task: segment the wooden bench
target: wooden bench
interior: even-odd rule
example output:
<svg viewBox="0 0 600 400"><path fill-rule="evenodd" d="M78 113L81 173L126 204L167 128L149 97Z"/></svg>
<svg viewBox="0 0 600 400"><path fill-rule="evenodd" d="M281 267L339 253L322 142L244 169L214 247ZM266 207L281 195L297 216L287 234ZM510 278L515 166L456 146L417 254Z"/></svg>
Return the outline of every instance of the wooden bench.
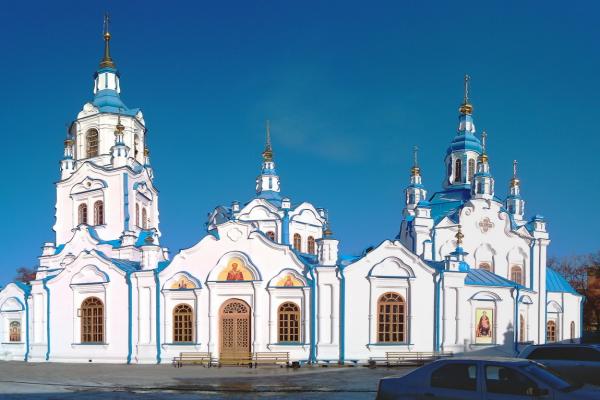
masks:
<svg viewBox="0 0 600 400"><path fill-rule="evenodd" d="M442 358L453 357L453 352L412 352L386 352L386 357L373 357L369 359L369 366L374 368L376 365L381 364L385 365L389 367L394 366L416 366L423 365L429 362Z"/></svg>
<svg viewBox="0 0 600 400"><path fill-rule="evenodd" d="M453 353L449 352L386 352L386 363L388 366L411 365L423 365L426 363L442 358L452 357Z"/></svg>
<svg viewBox="0 0 600 400"><path fill-rule="evenodd" d="M225 353L221 353L219 359L218 363L219 367L224 366L241 366L241 365L245 366L252 367L252 362L253 358L251 352L241 352L233 353L227 352Z"/></svg>
<svg viewBox="0 0 600 400"><path fill-rule="evenodd" d="M253 363L255 368L259 365L272 365L289 366L290 364L289 352L258 352L253 354Z"/></svg>
<svg viewBox="0 0 600 400"><path fill-rule="evenodd" d="M210 352L181 352L180 355L173 358L173 367L181 367L185 364L197 364L204 365L210 367L212 364L213 360L212 356Z"/></svg>

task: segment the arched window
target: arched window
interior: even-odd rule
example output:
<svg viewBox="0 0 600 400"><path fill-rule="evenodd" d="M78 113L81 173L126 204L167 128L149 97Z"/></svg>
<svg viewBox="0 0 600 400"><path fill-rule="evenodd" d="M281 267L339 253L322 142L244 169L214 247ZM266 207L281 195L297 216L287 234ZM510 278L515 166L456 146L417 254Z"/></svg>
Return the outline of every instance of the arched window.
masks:
<svg viewBox="0 0 600 400"><path fill-rule="evenodd" d="M514 282L518 283L519 284L523 284L523 278L522 269L521 267L517 265L513 265L511 268L510 276L511 275L510 279Z"/></svg>
<svg viewBox="0 0 600 400"><path fill-rule="evenodd" d="M141 213L142 219L142 228L144 229L148 229L148 225L147 212L145 207L143 208L142 209L142 215Z"/></svg>
<svg viewBox="0 0 600 400"><path fill-rule="evenodd" d="M296 233L293 236L293 247L297 250L301 252L302 251L301 246L301 238L300 234Z"/></svg>
<svg viewBox="0 0 600 400"><path fill-rule="evenodd" d="M87 204L80 204L78 208L78 224L86 224L88 223L87 208Z"/></svg>
<svg viewBox="0 0 600 400"><path fill-rule="evenodd" d="M9 325L9 341L12 342L21 342L21 323L18 321L11 321Z"/></svg>
<svg viewBox="0 0 600 400"><path fill-rule="evenodd" d="M526 341L526 328L525 319L523 315L521 314L519 317L519 342L523 343L524 342Z"/></svg>
<svg viewBox="0 0 600 400"><path fill-rule="evenodd" d="M139 145L140 141L139 136L140 135L136 134L134 136L134 158L138 159L137 158L137 157L139 153Z"/></svg>
<svg viewBox="0 0 600 400"><path fill-rule="evenodd" d="M548 321L547 320L546 335L546 341L549 342L556 342L557 336L557 329L556 322L552 320Z"/></svg>
<svg viewBox="0 0 600 400"><path fill-rule="evenodd" d="M86 134L86 152L87 158L98 156L99 148L99 140L98 131L95 129L90 129Z"/></svg>
<svg viewBox="0 0 600 400"><path fill-rule="evenodd" d="M576 333L575 332L575 323L576 322L572 321L570 323L570 339L571 343L575 342Z"/></svg>
<svg viewBox="0 0 600 400"><path fill-rule="evenodd" d="M313 236L309 236L307 239L307 252L310 254L316 254L315 249L315 240Z"/></svg>
<svg viewBox="0 0 600 400"><path fill-rule="evenodd" d="M406 303L402 296L397 293L390 292L382 295L378 301L378 341L384 343L400 343L406 341Z"/></svg>
<svg viewBox="0 0 600 400"><path fill-rule="evenodd" d="M81 323L81 343L104 343L104 306L101 300L96 297L89 297L83 301L80 309Z"/></svg>
<svg viewBox="0 0 600 400"><path fill-rule="evenodd" d="M268 238L272 241L275 241L275 233L272 231L268 231L266 234Z"/></svg>
<svg viewBox="0 0 600 400"><path fill-rule="evenodd" d="M281 343L300 342L300 318L301 318L299 306L292 302L285 302L279 307L278 314L278 332L279 330L278 341Z"/></svg>
<svg viewBox="0 0 600 400"><path fill-rule="evenodd" d="M493 272L492 269L491 264L487 262L481 262L479 265L479 269L488 270L486 271Z"/></svg>
<svg viewBox="0 0 600 400"><path fill-rule="evenodd" d="M193 322L194 320L192 307L186 304L178 304L173 311L173 343L189 342L193 342Z"/></svg>
<svg viewBox="0 0 600 400"><path fill-rule="evenodd" d="M475 160L473 159L469 159L468 164L468 178L471 182L475 173Z"/></svg>
<svg viewBox="0 0 600 400"><path fill-rule="evenodd" d="M94 204L94 225L103 225L104 223L104 210L103 201L96 201Z"/></svg>
<svg viewBox="0 0 600 400"><path fill-rule="evenodd" d="M456 159L455 162L455 167L454 182L461 182L462 176L462 160L460 159Z"/></svg>
<svg viewBox="0 0 600 400"><path fill-rule="evenodd" d="M135 219L136 217L135 222L136 226L139 227L140 225L140 213L139 204L136 203L135 208L135 212L136 214Z"/></svg>

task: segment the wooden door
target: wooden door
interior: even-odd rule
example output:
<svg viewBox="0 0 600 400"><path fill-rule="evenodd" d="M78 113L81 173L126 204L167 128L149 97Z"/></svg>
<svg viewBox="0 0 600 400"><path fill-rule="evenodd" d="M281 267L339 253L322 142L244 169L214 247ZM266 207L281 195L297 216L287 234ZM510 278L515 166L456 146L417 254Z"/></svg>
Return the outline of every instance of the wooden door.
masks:
<svg viewBox="0 0 600 400"><path fill-rule="evenodd" d="M221 308L220 314L221 338L221 353L250 353L251 334L250 307L246 302L238 299L232 299L225 302Z"/></svg>

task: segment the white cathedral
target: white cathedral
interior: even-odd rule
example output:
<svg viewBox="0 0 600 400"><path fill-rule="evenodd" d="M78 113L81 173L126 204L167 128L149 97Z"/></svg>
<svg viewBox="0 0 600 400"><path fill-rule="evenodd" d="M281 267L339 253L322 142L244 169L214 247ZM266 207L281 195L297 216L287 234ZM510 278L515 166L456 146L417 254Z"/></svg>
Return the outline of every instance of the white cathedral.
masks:
<svg viewBox="0 0 600 400"><path fill-rule="evenodd" d="M56 191L55 240L44 244L34 281L9 283L0 292L0 359L60 362L166 363L183 351L211 352L216 358L231 352L289 352L291 360L310 363L357 363L384 356L387 351L464 352L495 349L510 355L522 344L580 340L583 298L556 272L545 265L550 241L544 218L538 215L527 221L515 166L506 199L497 196L485 144L485 134L476 135L466 79L457 132L446 152L443 189L428 197L415 154L399 234L356 256L340 255L324 209L307 202L295 202L282 194L268 131L261 170L256 180L256 197L246 202L217 207L209 214L206 233L196 245L171 257L160 241L158 195L149 156L144 117L140 109L127 107L120 98L120 76L110 55L110 33L106 29L104 55L94 78L93 100L85 104L68 130Z"/></svg>

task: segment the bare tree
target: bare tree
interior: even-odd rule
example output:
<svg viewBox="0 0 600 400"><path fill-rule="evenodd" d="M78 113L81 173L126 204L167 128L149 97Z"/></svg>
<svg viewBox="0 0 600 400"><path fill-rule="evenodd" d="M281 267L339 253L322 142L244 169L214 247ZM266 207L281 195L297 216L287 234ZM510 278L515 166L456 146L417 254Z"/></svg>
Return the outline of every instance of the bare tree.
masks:
<svg viewBox="0 0 600 400"><path fill-rule="evenodd" d="M25 267L21 267L17 269L17 275L15 278L15 280L20 282L27 283L35 279L36 277L36 273L34 269L32 268Z"/></svg>

